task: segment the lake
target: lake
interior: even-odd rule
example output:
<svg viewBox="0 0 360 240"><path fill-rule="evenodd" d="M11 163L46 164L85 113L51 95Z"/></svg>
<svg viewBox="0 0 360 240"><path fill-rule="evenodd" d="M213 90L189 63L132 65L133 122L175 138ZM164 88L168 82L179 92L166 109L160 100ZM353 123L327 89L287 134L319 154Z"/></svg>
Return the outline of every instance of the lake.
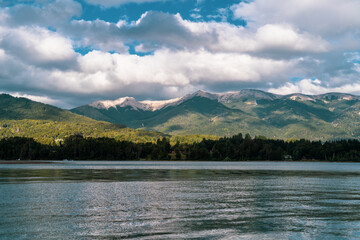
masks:
<svg viewBox="0 0 360 240"><path fill-rule="evenodd" d="M0 164L0 239L241 239L360 239L360 163L281 162L150 162L146 161L130 162L107 162L103 161L89 162L68 161L49 164Z"/></svg>

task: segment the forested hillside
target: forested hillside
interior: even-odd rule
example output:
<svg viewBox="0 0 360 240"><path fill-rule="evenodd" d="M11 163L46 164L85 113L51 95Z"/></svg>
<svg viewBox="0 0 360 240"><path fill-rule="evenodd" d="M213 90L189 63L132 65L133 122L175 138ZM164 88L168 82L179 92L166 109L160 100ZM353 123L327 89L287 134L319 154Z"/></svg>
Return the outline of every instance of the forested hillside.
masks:
<svg viewBox="0 0 360 240"><path fill-rule="evenodd" d="M94 120L90 118L78 115L62 109L53 106L32 101L25 98L17 98L3 93L0 97L0 138L12 137L16 136L33 138L37 141L47 144L57 144L67 137L76 134L88 137L104 137L113 138L118 140L122 140L138 142L154 142L160 137L167 136L161 133L141 130L136 130L128 128L124 125Z"/></svg>
<svg viewBox="0 0 360 240"><path fill-rule="evenodd" d="M140 102L128 97L119 99L115 101L101 101L73 109L72 112L100 120L123 124L136 129L154 130L174 135L203 134L207 135L228 136L241 132L248 132L253 135L262 135L270 138L287 139L298 139L303 138L315 140L322 140L360 137L360 97L348 94L338 93L331 93L320 95L305 95L301 94L279 95L257 90L240 90L242 91L217 94L200 91L185 96L181 98L168 101L158 102L144 101Z"/></svg>

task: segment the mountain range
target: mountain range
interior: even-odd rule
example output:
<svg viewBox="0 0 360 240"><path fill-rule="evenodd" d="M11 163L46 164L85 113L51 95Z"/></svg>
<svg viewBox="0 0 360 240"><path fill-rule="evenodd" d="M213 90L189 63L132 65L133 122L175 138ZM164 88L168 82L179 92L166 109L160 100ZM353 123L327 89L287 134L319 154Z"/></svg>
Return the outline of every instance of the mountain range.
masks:
<svg viewBox="0 0 360 240"><path fill-rule="evenodd" d="M31 137L44 143L53 143L73 134L79 133L90 137L111 137L120 140L143 141L155 141L160 137L171 135L179 139L186 135L193 135L188 139L202 139L203 135L212 136L228 136L240 133L248 133L252 136L264 136L272 138L289 139L295 139L304 138L314 140L323 140L345 138L360 138L360 96L342 93L330 93L318 95L307 95L301 94L279 95L257 90L243 90L235 92L219 93L200 91L178 98L162 101L138 101L131 97L125 97L114 100L99 101L75 108L69 111L45 104L32 101L25 98L19 98L4 94L0 94L0 137L18 136Z"/></svg>
<svg viewBox="0 0 360 240"><path fill-rule="evenodd" d="M245 90L223 93L213 93L202 91L198 91L180 98L163 101L138 101L132 97L125 97L114 100L99 101L72 109L71 112L98 120L122 124L135 129L153 130L172 135L203 134L223 136L239 133L249 133L253 136L260 135L273 138L290 139L296 139L303 138L315 140L320 140L346 138L360 138L360 96L343 93L330 93L318 95L293 94L287 95L280 95L258 90Z"/></svg>
<svg viewBox="0 0 360 240"><path fill-rule="evenodd" d="M22 137L30 137L42 143L51 144L58 142L71 135L78 134L91 137L109 137L121 140L129 140L139 142L155 141L160 137L167 136L161 133L132 129L120 124L116 124L102 121L98 121L87 117L72 113L70 111L61 109L53 106L37 102L24 98L19 98L6 94L0 94L0 138L17 136Z"/></svg>

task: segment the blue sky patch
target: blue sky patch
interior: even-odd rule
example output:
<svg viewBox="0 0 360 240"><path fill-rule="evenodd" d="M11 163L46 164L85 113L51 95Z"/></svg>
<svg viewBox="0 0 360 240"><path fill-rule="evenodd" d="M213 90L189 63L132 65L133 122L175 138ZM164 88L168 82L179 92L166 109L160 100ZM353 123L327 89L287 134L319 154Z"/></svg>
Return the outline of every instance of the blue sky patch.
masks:
<svg viewBox="0 0 360 240"><path fill-rule="evenodd" d="M115 7L106 8L99 6L89 4L82 0L81 2L83 9L83 13L80 19L89 20L101 19L110 22L117 22L121 19L125 19L130 22L138 20L143 13L147 11L159 11L174 14L179 13L185 19L195 21L225 21L237 25L246 25L246 21L235 19L231 11L229 11L229 7L235 4L239 3L239 1L229 0L224 0L220 1L214 0L205 0L199 2L195 0L173 1L164 1L145 3L129 3Z"/></svg>

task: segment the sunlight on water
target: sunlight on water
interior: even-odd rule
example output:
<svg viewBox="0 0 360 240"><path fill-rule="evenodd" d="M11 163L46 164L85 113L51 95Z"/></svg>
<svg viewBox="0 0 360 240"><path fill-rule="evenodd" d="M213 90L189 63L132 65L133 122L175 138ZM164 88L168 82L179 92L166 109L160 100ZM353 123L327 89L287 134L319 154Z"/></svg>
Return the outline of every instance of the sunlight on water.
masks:
<svg viewBox="0 0 360 240"><path fill-rule="evenodd" d="M336 163L202 163L185 163L172 165L167 163L103 163L98 162L84 163L73 162L67 164L43 165L0 165L0 239L110 239L114 238L131 239L308 239L316 238L327 239L337 239L360 238L360 164L343 164L341 170ZM151 169L145 166L151 164Z"/></svg>

